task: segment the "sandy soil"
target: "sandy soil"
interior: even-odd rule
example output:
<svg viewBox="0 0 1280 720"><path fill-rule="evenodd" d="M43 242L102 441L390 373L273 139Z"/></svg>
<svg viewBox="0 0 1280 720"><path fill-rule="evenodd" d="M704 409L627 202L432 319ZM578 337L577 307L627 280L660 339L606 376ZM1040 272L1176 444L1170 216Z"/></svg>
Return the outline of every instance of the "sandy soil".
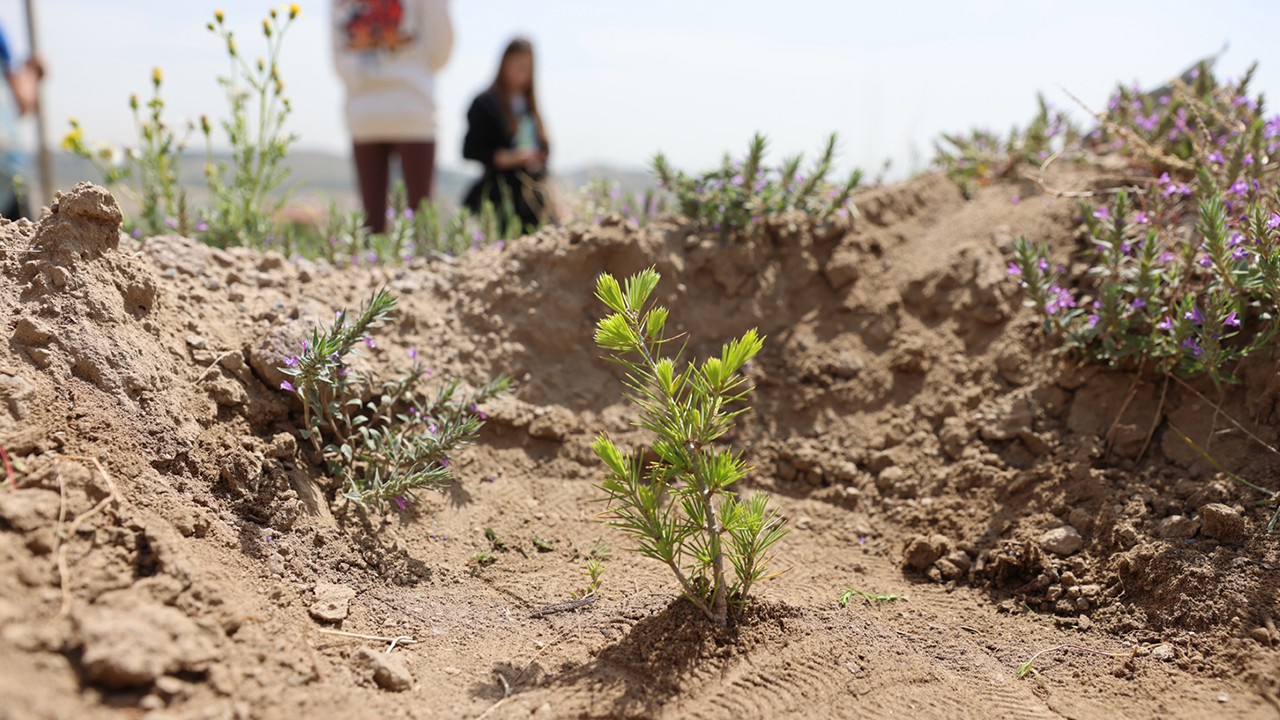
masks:
<svg viewBox="0 0 1280 720"><path fill-rule="evenodd" d="M934 175L860 194L858 219L816 228L800 217L777 219L760 242L725 244L672 219L641 229L618 221L556 229L457 259L431 258L404 268L342 268L237 250L223 252L180 237L121 238L117 205L102 189L78 185L41 222L0 225L0 304L7 336L0 350L0 442L14 461L16 488L0 487L0 718L595 717L1280 718L1280 536L1264 533L1270 510L1207 463L1173 429L1192 437L1225 467L1263 484L1275 484L1280 427L1274 358L1246 363L1240 385L1223 388L1079 366L1047 351L1005 268L1014 237L1048 240L1066 262L1077 250L1076 205L1025 185L995 184L967 202L946 178ZM790 571L759 589L759 603L729 631L715 632L676 597L665 569L627 551L622 537L597 521L593 487L601 472L588 444L600 429L637 443L615 369L599 359L591 341L596 273L629 274L654 263L665 277L659 292L699 357L753 325L768 337L753 370L754 408L732 440L757 469L746 486L770 490L793 526L776 562ZM406 512L368 520L345 505L291 432L299 412L279 390L276 366L308 328L388 284L402 306L368 362L393 368L415 347L439 376L477 382L512 372L517 391L490 404L482 441L456 458L457 484ZM605 582L594 605L541 616L582 586L582 562L607 557ZM892 602L836 601L844 588L903 596ZM1052 184L1083 188L1106 179L1067 169ZM330 633L412 638L397 645ZM498 560L481 568L469 559L483 550ZM1027 678L1018 668L1042 650Z"/></svg>

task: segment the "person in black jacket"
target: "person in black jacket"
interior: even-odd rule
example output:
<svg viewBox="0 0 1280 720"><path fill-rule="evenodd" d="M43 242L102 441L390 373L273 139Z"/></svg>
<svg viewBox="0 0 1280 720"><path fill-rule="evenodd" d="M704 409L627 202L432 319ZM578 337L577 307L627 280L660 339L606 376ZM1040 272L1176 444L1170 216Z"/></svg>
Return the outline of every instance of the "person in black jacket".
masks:
<svg viewBox="0 0 1280 720"><path fill-rule="evenodd" d="M490 87L475 98L467 114L468 128L463 147L463 158L479 161L484 167L484 174L467 193L464 204L477 213L486 200L493 203L505 228L508 213L503 208L510 208L518 217L523 229L537 227L548 220L550 198L545 189L546 169L549 148L535 93L533 46L527 39L518 38L511 41L503 53L496 77Z"/></svg>

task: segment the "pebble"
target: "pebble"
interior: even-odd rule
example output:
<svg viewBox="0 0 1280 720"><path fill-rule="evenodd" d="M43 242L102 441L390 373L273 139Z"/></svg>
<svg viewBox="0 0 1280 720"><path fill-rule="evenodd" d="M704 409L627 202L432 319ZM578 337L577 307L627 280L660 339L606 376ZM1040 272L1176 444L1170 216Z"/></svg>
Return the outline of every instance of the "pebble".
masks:
<svg viewBox="0 0 1280 720"><path fill-rule="evenodd" d="M357 654L357 659L372 671L373 680L380 688L394 692L401 692L411 689L413 682L413 677L402 655L373 650L368 648L361 648Z"/></svg>
<svg viewBox="0 0 1280 720"><path fill-rule="evenodd" d="M1040 536L1039 543L1042 548L1047 551L1063 557L1073 555L1083 547L1084 541L1081 535L1074 527L1068 525L1047 531Z"/></svg>

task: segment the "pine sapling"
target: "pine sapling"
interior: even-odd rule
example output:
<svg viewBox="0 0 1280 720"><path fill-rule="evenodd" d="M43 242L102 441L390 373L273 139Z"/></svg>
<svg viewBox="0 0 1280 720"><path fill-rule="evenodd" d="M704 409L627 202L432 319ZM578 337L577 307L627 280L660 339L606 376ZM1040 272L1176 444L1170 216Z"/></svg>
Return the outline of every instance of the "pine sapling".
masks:
<svg viewBox="0 0 1280 720"><path fill-rule="evenodd" d="M623 287L608 273L599 277L595 294L612 312L597 323L595 343L626 370L626 395L640 411L639 426L655 434L650 446L623 453L606 434L599 435L592 447L606 466L605 480L597 487L604 493L605 521L637 539L637 552L665 563L674 572L683 593L706 617L721 626L727 625L731 610L746 605L753 584L766 577L772 546L786 534L783 520L762 492L741 501L731 488L751 470L739 454L715 444L733 427L734 419L749 408L740 404L750 390L741 370L762 348L763 340L754 329L723 346L720 356L697 363L682 363L682 350L665 355L671 342L664 333L669 310L649 303L661 276L651 268L629 278Z"/></svg>

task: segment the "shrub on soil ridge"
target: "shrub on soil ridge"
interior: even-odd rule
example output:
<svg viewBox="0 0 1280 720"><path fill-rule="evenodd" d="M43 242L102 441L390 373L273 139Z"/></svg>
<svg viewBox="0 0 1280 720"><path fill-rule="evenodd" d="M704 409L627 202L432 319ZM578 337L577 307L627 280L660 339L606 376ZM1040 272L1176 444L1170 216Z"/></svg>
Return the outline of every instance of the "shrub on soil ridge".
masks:
<svg viewBox="0 0 1280 720"><path fill-rule="evenodd" d="M302 344L301 353L285 359L281 371L293 379L282 383L280 389L297 395L303 404L303 426L298 433L326 458L330 474L342 483L342 495L359 506L384 511L390 501L403 509L417 490L441 491L451 478L448 454L476 437L487 416L477 405L508 388L509 378L502 376L474 392L457 399L460 381L449 381L432 398L420 388L432 371L419 363L415 350L410 350L410 366L396 377L376 385L350 372L349 359L362 344L375 347L370 331L381 324L395 307L395 298L384 289L374 293L350 321L346 309L339 312L333 324L323 331L317 327ZM372 398L364 400L367 389Z"/></svg>

